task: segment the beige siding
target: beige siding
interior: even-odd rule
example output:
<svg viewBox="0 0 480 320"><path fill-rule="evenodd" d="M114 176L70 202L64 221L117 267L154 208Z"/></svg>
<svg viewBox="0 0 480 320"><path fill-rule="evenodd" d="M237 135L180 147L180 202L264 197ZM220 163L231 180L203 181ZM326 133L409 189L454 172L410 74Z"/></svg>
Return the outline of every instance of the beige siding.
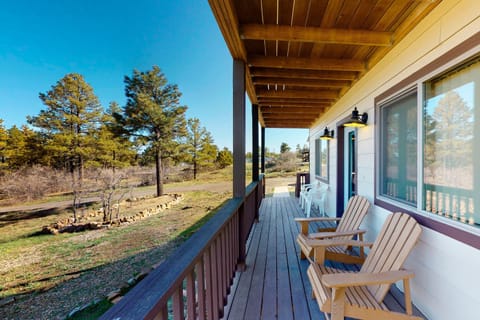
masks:
<svg viewBox="0 0 480 320"><path fill-rule="evenodd" d="M476 0L445 0L427 17L398 45L345 95L338 102L324 117L319 120L311 132L320 132L326 125L334 130L337 122L349 115L355 105L360 112L369 112L368 127L358 129L358 183L359 193L367 197L373 202L375 189L375 154L375 128L374 99L421 68L459 44L480 30L480 2ZM480 267L480 251L437 232L425 228L420 241L408 260L406 267L414 270L416 274L412 287L413 301L429 319L478 319L478 307L480 303L479 287ZM334 215L336 200L336 190L337 146L335 138L330 144L330 189L327 201L327 212ZM378 232L388 212L381 208L375 207L367 217L363 226L369 229L367 240L373 240ZM311 150L315 149L311 139ZM314 151L311 155L314 164Z"/></svg>

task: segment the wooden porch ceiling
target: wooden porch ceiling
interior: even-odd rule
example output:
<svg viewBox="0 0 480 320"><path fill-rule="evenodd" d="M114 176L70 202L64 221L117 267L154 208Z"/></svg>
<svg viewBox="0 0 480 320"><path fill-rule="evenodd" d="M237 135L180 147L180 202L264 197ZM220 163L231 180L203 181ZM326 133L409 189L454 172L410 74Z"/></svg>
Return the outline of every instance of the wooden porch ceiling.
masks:
<svg viewBox="0 0 480 320"><path fill-rule="evenodd" d="M260 107L260 123L267 128L308 128L342 96L359 79L389 52L413 27L439 4L442 0L239 0L209 0L210 5L233 58L244 61L246 65L246 86L250 101Z"/></svg>

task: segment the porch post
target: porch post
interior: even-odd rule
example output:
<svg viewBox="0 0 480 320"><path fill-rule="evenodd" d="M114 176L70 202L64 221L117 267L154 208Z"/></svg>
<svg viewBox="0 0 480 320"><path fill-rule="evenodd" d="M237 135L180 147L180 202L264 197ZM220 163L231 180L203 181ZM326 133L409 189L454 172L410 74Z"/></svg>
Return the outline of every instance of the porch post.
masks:
<svg viewBox="0 0 480 320"><path fill-rule="evenodd" d="M248 230L245 211L245 197L246 193L245 180L245 174L246 170L245 163L246 120L245 105L245 63L240 60L233 60L233 198L241 198L243 203L238 210L238 255L237 266L238 270L242 271L246 269L246 238Z"/></svg>
<svg viewBox="0 0 480 320"><path fill-rule="evenodd" d="M252 103L252 181L255 182L259 181L259 141L258 118L258 105Z"/></svg>
<svg viewBox="0 0 480 320"><path fill-rule="evenodd" d="M262 126L261 131L261 172L264 173L265 173L265 127Z"/></svg>
<svg viewBox="0 0 480 320"><path fill-rule="evenodd" d="M245 145L246 127L245 104L245 65L243 61L239 60L234 60L233 63L233 196L236 197L244 198L246 189L245 186Z"/></svg>
<svg viewBox="0 0 480 320"><path fill-rule="evenodd" d="M259 184L259 146L258 113L258 105L252 103L252 182L257 182L257 189L255 193L255 221L258 222L259 220L259 210L261 201L259 193L259 188L261 187Z"/></svg>

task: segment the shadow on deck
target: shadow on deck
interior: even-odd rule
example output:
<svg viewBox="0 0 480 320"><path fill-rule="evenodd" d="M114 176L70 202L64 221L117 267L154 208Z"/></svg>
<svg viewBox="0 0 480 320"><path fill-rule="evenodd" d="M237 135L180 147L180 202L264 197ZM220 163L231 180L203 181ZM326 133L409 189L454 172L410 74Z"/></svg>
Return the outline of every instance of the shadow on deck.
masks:
<svg viewBox="0 0 480 320"><path fill-rule="evenodd" d="M304 216L295 197L269 197L263 200L260 210L260 221L254 225L247 244L247 269L242 273L238 273L228 299L228 304L225 309L224 318L229 320L240 319L325 319L324 314L320 312L319 308L315 300L311 298L311 288L306 271L309 265L308 260L299 260L299 249L295 240L300 230L298 224L293 221L294 217ZM403 303L403 295L396 287L392 287L384 302L392 310L404 310ZM350 269L358 267L340 264L332 262L326 262L331 266ZM415 307L414 314L424 317ZM318 228L312 224L311 228Z"/></svg>

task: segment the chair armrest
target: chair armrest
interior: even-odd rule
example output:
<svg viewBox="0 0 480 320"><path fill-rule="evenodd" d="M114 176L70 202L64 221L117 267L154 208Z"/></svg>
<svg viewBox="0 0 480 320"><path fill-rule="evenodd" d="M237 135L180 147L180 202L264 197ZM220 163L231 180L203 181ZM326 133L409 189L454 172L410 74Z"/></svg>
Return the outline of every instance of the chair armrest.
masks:
<svg viewBox="0 0 480 320"><path fill-rule="evenodd" d="M310 222L333 221L337 221L341 220L341 218L331 217L315 217L305 218L299 217L301 218L295 218L294 220L297 222Z"/></svg>
<svg viewBox="0 0 480 320"><path fill-rule="evenodd" d="M356 286L374 285L385 284L391 284L401 280L409 279L414 277L414 273L410 271L404 270L400 270L396 271L389 271L377 273L364 273L360 272L356 273L344 273L326 274L322 276L321 280L323 284L327 287L332 288L336 288Z"/></svg>
<svg viewBox="0 0 480 320"><path fill-rule="evenodd" d="M294 220L300 224L301 229L301 233L306 235L307 233L308 235L308 224L312 222L331 221L337 221L341 219L341 218L321 217L311 217L307 218L295 218Z"/></svg>
<svg viewBox="0 0 480 320"><path fill-rule="evenodd" d="M337 231L331 232L324 232L310 233L308 236L313 239L324 238L331 238L349 236L360 235L366 233L366 230L363 230L360 229L356 230L350 230L338 232Z"/></svg>
<svg viewBox="0 0 480 320"><path fill-rule="evenodd" d="M310 239L310 238L305 240L307 245L313 248L320 247L342 246L363 247L371 247L373 246L373 242L369 242L346 239Z"/></svg>

